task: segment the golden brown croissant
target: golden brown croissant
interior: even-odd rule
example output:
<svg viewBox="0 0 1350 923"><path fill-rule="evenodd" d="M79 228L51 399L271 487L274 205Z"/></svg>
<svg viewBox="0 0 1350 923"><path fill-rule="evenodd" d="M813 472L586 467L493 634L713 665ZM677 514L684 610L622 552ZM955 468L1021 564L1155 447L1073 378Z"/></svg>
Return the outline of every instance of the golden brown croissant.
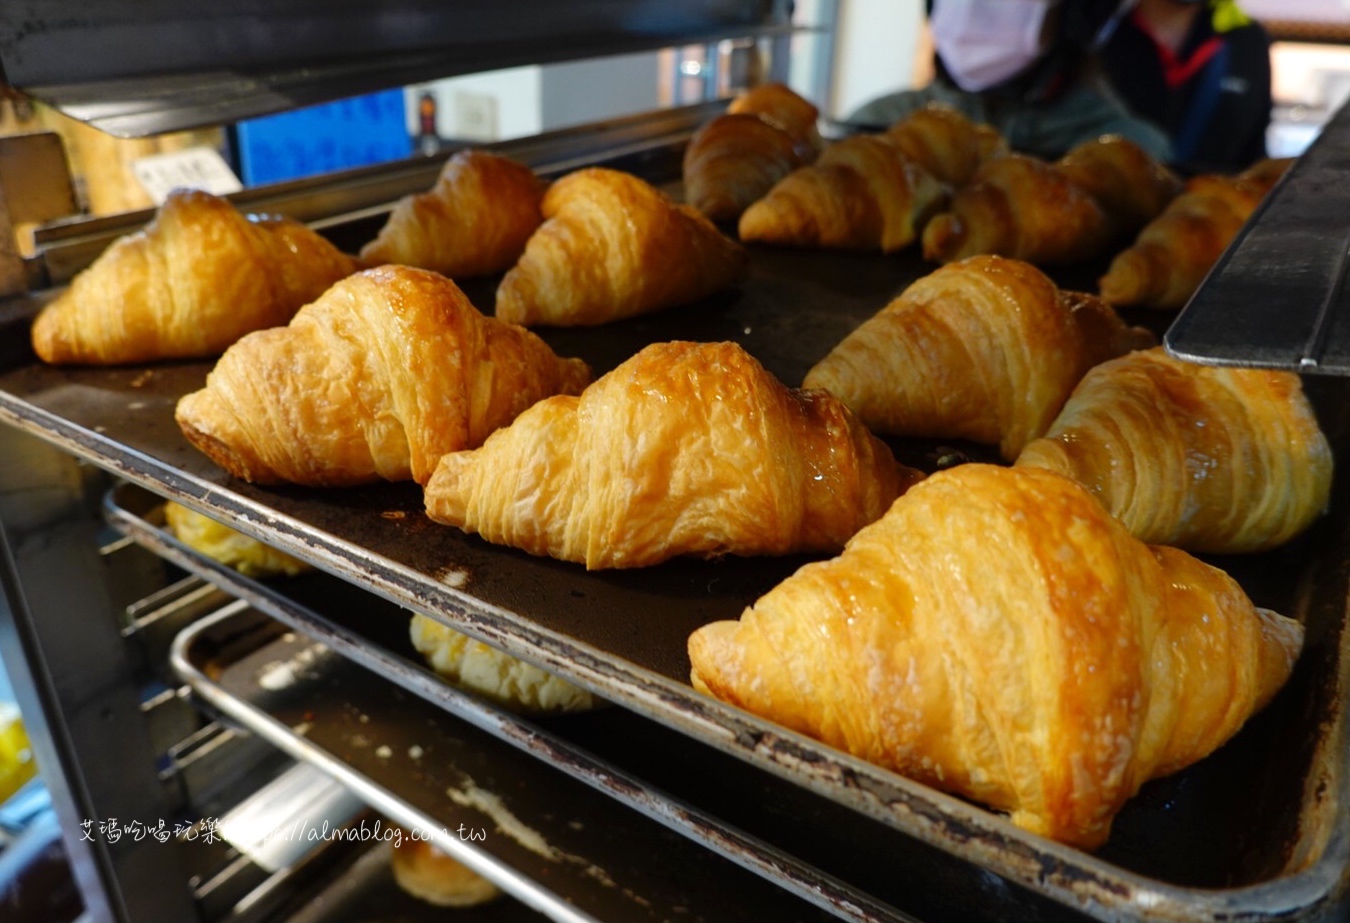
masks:
<svg viewBox="0 0 1350 923"><path fill-rule="evenodd" d="M770 83L758 85L745 91L732 101L728 108L728 114L747 114L756 116L778 127L815 152L822 146L817 123L819 111L816 106L781 83Z"/></svg>
<svg viewBox="0 0 1350 923"><path fill-rule="evenodd" d="M1225 553L1261 551L1280 545L1308 526L1327 506L1332 476L1332 455L1295 373L1203 366L1178 360L1158 348L1139 352L1100 365L1086 374L1045 437L1027 445L1016 464L1053 470L1084 483L1122 524L1141 540L1201 552Z"/></svg>
<svg viewBox="0 0 1350 923"><path fill-rule="evenodd" d="M578 359L560 359L532 333L480 315L452 281L431 272L391 265L350 276L300 311L289 326L250 334L226 352L207 379L205 388L182 397L175 415L188 440L229 472L252 482L337 486L411 478L423 484L443 453L479 445L487 436L540 398L561 392L578 393L589 380L589 369Z"/></svg>
<svg viewBox="0 0 1350 923"><path fill-rule="evenodd" d="M812 159L814 151L777 126L751 114L726 114L711 121L697 132L686 147L683 162L683 175L686 201L713 221L735 221L748 206L761 198L782 178Z"/></svg>
<svg viewBox="0 0 1350 923"><path fill-rule="evenodd" d="M1260 184L1239 178L1203 174L1188 181L1185 191L1141 231L1134 244L1117 255L1098 284L1103 298L1113 304L1177 310L1187 302L1259 203L1264 193Z"/></svg>
<svg viewBox="0 0 1350 923"><path fill-rule="evenodd" d="M487 440L482 449L446 455L424 490L430 518L535 554L584 563L590 569L642 567L682 555L769 555L838 549L861 526L875 519L921 474L898 464L889 451L828 394L788 390L735 343L705 344L676 342L651 345L590 386L580 397L556 397L541 402Z"/></svg>
<svg viewBox="0 0 1350 923"><path fill-rule="evenodd" d="M1295 162L1295 158L1262 158L1240 174L1240 178L1246 182L1256 187L1262 196L1266 195Z"/></svg>
<svg viewBox="0 0 1350 923"><path fill-rule="evenodd" d="M143 230L119 239L73 281L70 288L38 314L32 329L32 344L38 356L47 363L107 365L216 355L248 332L287 323L299 308L357 269L355 261L299 222L283 217L244 216L225 200L201 191L175 190Z"/></svg>
<svg viewBox="0 0 1350 923"><path fill-rule="evenodd" d="M1090 193L1103 208L1112 220L1116 233L1133 235L1154 218L1181 192L1182 184L1176 174L1154 159L1134 142L1119 135L1106 135L1080 143L1057 161L1056 167L1073 182Z"/></svg>
<svg viewBox="0 0 1350 923"><path fill-rule="evenodd" d="M1052 165L1028 156L1007 154L984 163L968 184L955 192L949 211L938 215L927 224L923 234L924 258L945 263L979 254L997 254L1042 265L1063 264L1086 260L1102 254L1112 238L1112 228L1105 212L1093 197Z"/></svg>
<svg viewBox="0 0 1350 923"><path fill-rule="evenodd" d="M741 240L778 244L853 249L878 249L890 253L912 244L924 222L945 202L945 188L917 165L906 159L895 145L878 136L857 135L828 146L814 165L792 172L746 210L738 225Z"/></svg>
<svg viewBox="0 0 1350 923"><path fill-rule="evenodd" d="M391 851L389 865L395 882L403 891L434 906L459 908L479 905L497 897L501 893L494 884L435 847L424 838L413 838L412 832L401 828L398 835L390 842Z"/></svg>
<svg viewBox="0 0 1350 923"><path fill-rule="evenodd" d="M1007 143L992 126L974 123L955 110L935 105L914 111L891 126L886 133L907 157L940 181L958 187L967 183L984 162L1007 151Z"/></svg>
<svg viewBox="0 0 1350 923"><path fill-rule="evenodd" d="M677 205L646 182L630 174L602 168L589 168L566 175L551 187L542 203L546 222L533 234L519 263L506 274L497 292L496 317L510 323L567 326L594 325L695 301L741 282L748 270L748 256L742 247L725 236L695 208Z"/></svg>
<svg viewBox="0 0 1350 923"><path fill-rule="evenodd" d="M397 263L435 271L456 279L488 275L507 270L519 258L529 237L544 220L540 208L545 185L529 168L509 159L479 150L463 150L447 160L434 187L428 192L399 200L376 239L363 248L360 256L370 264Z"/></svg>
<svg viewBox="0 0 1350 923"><path fill-rule="evenodd" d="M1003 457L1012 461L1026 443L1044 433L1083 374L1096 363L1154 343L1152 335L1140 328L1127 328L1112 309L1091 296L1061 291L1042 273L1030 264L986 255L951 264L917 281L879 313L862 324L807 373L803 387L828 389L875 432L911 436L966 439L999 445Z"/></svg>
<svg viewBox="0 0 1350 923"><path fill-rule="evenodd" d="M1176 549L1146 546L1129 535L1079 485L1049 471L964 464L934 475L904 495L880 521L862 530L837 559L808 564L761 598L736 621L715 622L694 632L688 641L694 687L931 786L1010 812L1012 822L1036 833L1089 849L1106 841L1114 814L1147 780L1177 771L1211 753L1268 701L1288 677L1303 641L1301 625L1255 606L1228 575Z"/></svg>

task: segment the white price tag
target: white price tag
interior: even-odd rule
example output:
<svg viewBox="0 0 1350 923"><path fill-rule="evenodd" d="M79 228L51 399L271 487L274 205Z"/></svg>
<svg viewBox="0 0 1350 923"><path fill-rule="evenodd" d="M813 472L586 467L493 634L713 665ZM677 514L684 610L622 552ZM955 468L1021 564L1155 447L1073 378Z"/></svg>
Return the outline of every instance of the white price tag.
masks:
<svg viewBox="0 0 1350 923"><path fill-rule="evenodd" d="M216 150L208 147L197 147L135 159L132 163L132 171L139 183L157 205L162 204L174 188L193 188L219 195L240 191L244 186Z"/></svg>

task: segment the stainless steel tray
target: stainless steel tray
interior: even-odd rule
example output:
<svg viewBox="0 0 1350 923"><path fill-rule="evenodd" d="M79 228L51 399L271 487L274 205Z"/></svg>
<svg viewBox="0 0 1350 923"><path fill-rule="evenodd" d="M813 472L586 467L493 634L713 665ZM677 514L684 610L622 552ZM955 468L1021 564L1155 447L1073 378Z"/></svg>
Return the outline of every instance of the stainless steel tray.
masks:
<svg viewBox="0 0 1350 923"><path fill-rule="evenodd" d="M430 841L525 904L562 923L686 919L758 921L766 918L819 923L829 915L610 799L400 689L320 643L252 610L229 607L181 632L170 655L174 669L202 701L297 759L323 770L396 824L425 831ZM281 835L322 836L322 832L306 830Z"/></svg>
<svg viewBox="0 0 1350 923"><path fill-rule="evenodd" d="M402 606L419 611L589 687L613 701L783 777L1015 884L1104 920L1135 918L1190 920L1311 918L1338 894L1350 853L1345 731L1346 666L1343 654L1348 551L1346 490L1341 478L1331 514L1300 540L1272 555L1222 561L1259 603L1302 619L1308 627L1308 647L1287 690L1224 750L1182 774L1150 784L1121 816L1111 841L1094 856L1026 834L993 813L919 785L692 691L684 642L695 626L732 617L802 563L805 558L678 561L639 572L599 573L505 549L430 523L422 513L420 492L412 485L384 485L345 491L258 488L231 479L188 446L171 419L177 397L202 385L209 363L179 363L125 369L63 370L39 366L26 351L26 327L34 306L16 303L0 313L0 418L150 489L214 516ZM692 307L587 330L549 331L544 336L562 355L579 355L601 374L649 342L676 338L738 341L785 382L794 383L835 343L911 281L931 269L911 253L896 257L752 249L753 276L743 288ZM1350 444L1345 394L1338 382L1308 383L1340 458ZM930 469L949 447L897 440L893 447L909 463ZM1061 283L1084 284L1096 269L1060 274ZM477 304L490 305L491 287L466 288Z"/></svg>

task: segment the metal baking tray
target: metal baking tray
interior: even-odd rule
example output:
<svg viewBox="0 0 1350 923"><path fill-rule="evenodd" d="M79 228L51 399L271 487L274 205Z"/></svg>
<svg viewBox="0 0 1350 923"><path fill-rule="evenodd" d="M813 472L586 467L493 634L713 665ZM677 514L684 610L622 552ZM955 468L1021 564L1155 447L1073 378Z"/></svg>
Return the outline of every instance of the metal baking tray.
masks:
<svg viewBox="0 0 1350 923"><path fill-rule="evenodd" d="M38 298L0 309L0 418L137 483L215 517L362 587L585 685L621 705L773 772L1028 890L1105 920L1137 918L1188 920L1313 918L1339 893L1350 853L1345 740L1347 668L1342 651L1350 551L1344 478L1336 486L1332 512L1297 542L1266 556L1221 561L1260 604L1299 618L1308 626L1308 647L1288 687L1230 745L1192 769L1148 785L1119 818L1111 841L1094 856L1025 833L996 814L887 772L693 691L688 682L687 635L705 622L733 617L807 558L676 561L638 572L598 573L488 544L426 520L418 488L403 483L340 491L255 487L229 478L186 443L171 419L177 397L201 386L210 363L175 363L120 369L63 370L39 366L27 351L26 328ZM894 257L753 248L750 280L740 289L693 306L586 330L542 331L559 354L581 356L602 374L648 343L670 339L737 340L786 383L795 384L835 343L930 267L911 252ZM1350 444L1345 392L1334 379L1308 383L1339 458ZM951 446L893 440L901 459L931 470ZM1060 273L1061 285L1088 285L1097 268ZM491 284L465 288L477 305L491 308Z"/></svg>
<svg viewBox="0 0 1350 923"><path fill-rule="evenodd" d="M845 809L619 708L602 708L583 714L528 719L454 688L437 676L410 644L407 611L318 570L287 578L253 580L179 542L163 525L162 499L126 482L109 491L104 504L107 522L149 550L211 582L229 596L320 642L334 651L479 729L543 761L842 918L867 923L905 923L911 918L887 904L909 899L919 880L897 880L895 874L868 875L855 842L860 821ZM699 806L712 799L721 813L734 804L787 818L813 818L786 837L780 825L768 836L729 823ZM849 829L849 841L830 845L827 851L812 847L824 829ZM892 830L875 825L890 853L902 848ZM626 766L641 752L641 775Z"/></svg>
<svg viewBox="0 0 1350 923"><path fill-rule="evenodd" d="M671 920L752 921L767 919L822 923L829 915L726 860L700 848L632 810L407 693L324 645L253 610L231 606L183 631L175 641L170 663L199 699L295 758L325 772L396 824L425 833L428 840L523 903L561 923ZM284 836L323 837L320 828L281 831Z"/></svg>

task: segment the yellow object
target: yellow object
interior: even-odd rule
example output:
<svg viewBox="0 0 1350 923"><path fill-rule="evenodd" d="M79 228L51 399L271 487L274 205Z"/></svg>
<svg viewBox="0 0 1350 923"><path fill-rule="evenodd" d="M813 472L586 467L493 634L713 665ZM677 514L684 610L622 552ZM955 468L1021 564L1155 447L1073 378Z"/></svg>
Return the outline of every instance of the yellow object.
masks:
<svg viewBox="0 0 1350 923"><path fill-rule="evenodd" d="M4 802L37 774L37 766L31 750L31 746L17 708L11 704L0 704L0 803Z"/></svg>
<svg viewBox="0 0 1350 923"><path fill-rule="evenodd" d="M174 535L186 545L214 560L234 568L244 575L251 577L264 577L282 574L292 577L306 570L308 565L298 559L229 528L208 517L175 503L169 502L165 504L166 521Z"/></svg>

